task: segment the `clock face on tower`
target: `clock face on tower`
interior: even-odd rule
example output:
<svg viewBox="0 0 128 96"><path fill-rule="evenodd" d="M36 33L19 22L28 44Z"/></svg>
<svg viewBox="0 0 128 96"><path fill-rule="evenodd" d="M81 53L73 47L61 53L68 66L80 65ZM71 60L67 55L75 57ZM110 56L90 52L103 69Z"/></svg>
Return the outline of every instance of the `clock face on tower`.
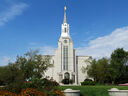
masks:
<svg viewBox="0 0 128 96"><path fill-rule="evenodd" d="M67 43L67 40L64 40L64 43Z"/></svg>

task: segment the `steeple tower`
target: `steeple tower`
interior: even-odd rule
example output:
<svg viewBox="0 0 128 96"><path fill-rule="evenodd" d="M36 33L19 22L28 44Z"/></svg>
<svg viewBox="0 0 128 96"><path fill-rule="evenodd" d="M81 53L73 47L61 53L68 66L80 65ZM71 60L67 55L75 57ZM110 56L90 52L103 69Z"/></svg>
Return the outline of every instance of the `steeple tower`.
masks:
<svg viewBox="0 0 128 96"><path fill-rule="evenodd" d="M61 36L62 37L70 38L69 29L69 24L67 22L66 11L67 9L65 5L64 8L64 20L62 25L62 29Z"/></svg>
<svg viewBox="0 0 128 96"><path fill-rule="evenodd" d="M73 46L73 42L71 37L70 36L69 29L69 25L67 21L66 13L67 9L65 5L64 10L64 17L62 21L61 31L61 35L58 41L58 47L55 52L55 55L54 56L50 56L51 58L52 63L53 67L49 68L47 72L45 72L45 77L49 76L49 77L54 79L55 80L59 83L61 84L62 80L66 80L67 82L65 83L69 84L69 81L72 80L73 80L74 85L81 84L79 83L85 80L88 76L84 74L81 70L82 67L85 67L85 69L87 65L90 65L84 61L87 60L91 57L89 56L90 57L85 56L87 57L80 56L76 56L74 47Z"/></svg>

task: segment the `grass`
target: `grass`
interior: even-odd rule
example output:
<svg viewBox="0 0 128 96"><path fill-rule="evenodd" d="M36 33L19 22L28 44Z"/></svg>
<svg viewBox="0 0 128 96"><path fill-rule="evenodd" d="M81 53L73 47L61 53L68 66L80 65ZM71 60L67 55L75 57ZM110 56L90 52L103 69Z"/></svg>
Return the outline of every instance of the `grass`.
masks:
<svg viewBox="0 0 128 96"><path fill-rule="evenodd" d="M112 88L117 88L121 90L128 90L128 86L60 86L59 88L62 90L64 90L68 88L70 88L76 90L80 90L80 96L110 96L108 94L108 90Z"/></svg>

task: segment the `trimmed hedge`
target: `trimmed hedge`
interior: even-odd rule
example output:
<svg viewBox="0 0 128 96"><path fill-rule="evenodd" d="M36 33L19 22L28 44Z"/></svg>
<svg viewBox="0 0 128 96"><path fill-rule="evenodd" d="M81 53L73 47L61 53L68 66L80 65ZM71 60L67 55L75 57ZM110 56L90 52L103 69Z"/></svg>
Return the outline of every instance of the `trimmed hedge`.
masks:
<svg viewBox="0 0 128 96"><path fill-rule="evenodd" d="M97 82L90 80L92 79L85 79L82 83L81 81L81 85L95 85L96 83Z"/></svg>
<svg viewBox="0 0 128 96"><path fill-rule="evenodd" d="M61 82L64 84L73 84L75 82L71 79L63 79Z"/></svg>
<svg viewBox="0 0 128 96"><path fill-rule="evenodd" d="M83 81L85 82L81 82L82 87L84 85L95 85L96 84L95 81Z"/></svg>

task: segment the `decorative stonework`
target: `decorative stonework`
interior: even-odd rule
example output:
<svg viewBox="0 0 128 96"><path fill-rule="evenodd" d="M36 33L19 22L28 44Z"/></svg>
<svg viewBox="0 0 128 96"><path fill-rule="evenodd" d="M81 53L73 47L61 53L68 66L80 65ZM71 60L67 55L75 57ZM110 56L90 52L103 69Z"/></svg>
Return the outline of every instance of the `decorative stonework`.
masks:
<svg viewBox="0 0 128 96"><path fill-rule="evenodd" d="M128 96L128 90L120 90L116 88L111 88L113 89L108 90L110 96Z"/></svg>
<svg viewBox="0 0 128 96"><path fill-rule="evenodd" d="M77 90L68 89L64 90L64 92L65 96L80 96L80 90Z"/></svg>

